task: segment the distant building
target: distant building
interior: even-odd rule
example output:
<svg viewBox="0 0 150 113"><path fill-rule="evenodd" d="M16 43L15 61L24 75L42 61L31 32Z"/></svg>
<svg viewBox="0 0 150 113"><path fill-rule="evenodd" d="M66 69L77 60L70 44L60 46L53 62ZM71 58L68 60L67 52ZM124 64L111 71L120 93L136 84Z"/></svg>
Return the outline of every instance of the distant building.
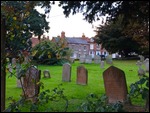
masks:
<svg viewBox="0 0 150 113"><path fill-rule="evenodd" d="M71 58L77 59L81 58L79 57L82 56L91 55L93 59L95 55L102 55L107 56L108 52L104 49L101 48L101 45L98 45L98 44L94 42L93 38L84 37L86 36L83 33L82 37L67 37L65 36L65 32L61 32L61 36L56 37L52 37L52 40L51 41L60 44L58 43L61 38L65 39L66 42L68 47L72 49L72 53Z"/></svg>

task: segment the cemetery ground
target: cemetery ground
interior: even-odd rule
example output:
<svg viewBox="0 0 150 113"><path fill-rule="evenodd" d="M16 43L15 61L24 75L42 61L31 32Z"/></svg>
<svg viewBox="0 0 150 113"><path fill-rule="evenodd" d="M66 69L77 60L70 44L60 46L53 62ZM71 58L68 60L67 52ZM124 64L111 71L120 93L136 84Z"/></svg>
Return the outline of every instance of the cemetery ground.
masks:
<svg viewBox="0 0 150 113"><path fill-rule="evenodd" d="M92 64L80 64L79 61L75 61L75 62L71 64L71 69L72 67L71 74L71 81L69 82L63 82L62 79L62 74L63 66L54 66L42 65L38 65L38 69L41 70L41 81L44 85L44 89L41 88L40 91L46 90L47 89L52 90L57 87L58 87L59 84L63 84L60 87L64 89L63 92L66 97L67 97L68 101L68 107L67 112L71 112L78 111L78 107L81 106L82 103L86 101L86 99L87 95L93 93L99 96L101 96L106 93L105 92L104 86L103 73L107 68L111 66L112 65L104 63L104 69L100 68L100 64L95 64L93 61ZM131 83L134 83L139 80L139 77L137 72L138 68L138 66L136 64L137 60L113 60L113 66L114 66L124 71L125 72L126 80L128 88L128 92L129 92ZM22 93L22 89L17 87L16 80L16 78L14 77L8 77L9 75L7 72L6 83L6 107L8 106L10 102L8 99L8 97L12 97L16 100L19 100ZM87 85L84 85L76 84L77 72L77 67L83 65L88 71L88 80ZM41 109L45 109L45 106L48 108L53 108L53 110L57 111L64 111L65 103L62 99L61 101L48 103L48 104L40 107L41 111L43 110ZM142 106L146 105L145 104L145 103L141 97L136 97L138 98L132 98L131 101L133 105ZM45 70L49 70L51 78L44 78L43 75L43 71ZM23 110L26 111L27 111L26 106L24 106ZM133 108L129 108L132 109L131 112L133 109Z"/></svg>

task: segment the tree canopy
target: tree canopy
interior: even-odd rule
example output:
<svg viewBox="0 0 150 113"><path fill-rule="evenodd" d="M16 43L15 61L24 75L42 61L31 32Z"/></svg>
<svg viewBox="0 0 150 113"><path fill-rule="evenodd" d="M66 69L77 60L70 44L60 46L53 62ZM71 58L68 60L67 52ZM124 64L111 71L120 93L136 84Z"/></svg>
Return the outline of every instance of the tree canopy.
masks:
<svg viewBox="0 0 150 113"><path fill-rule="evenodd" d="M29 4L29 2L23 1L4 1L6 2L2 2L1 7L2 5L2 13L4 17L5 15L6 21L7 30L6 39L6 47L9 52L11 51L11 57L17 55L20 50L28 50L28 52L31 48L31 42L30 38L31 38L33 34L40 37L45 31L48 32L49 28L47 20L46 22L46 18L45 14L41 14L35 9L28 6ZM12 13L11 14L8 12L6 11L10 11L8 9L10 9ZM4 9L8 8L7 10ZM30 4L31 5L32 1Z"/></svg>
<svg viewBox="0 0 150 113"><path fill-rule="evenodd" d="M133 40L137 41L143 49L145 49L150 50L148 49L149 47L149 1L60 1L60 2L59 6L63 8L63 11L67 18L70 14L74 14L73 15L80 12L83 14L85 20L91 23L100 19L101 19L101 16L106 16L107 18L106 17L107 22L113 21L117 21L119 15L123 15L122 24L123 31L126 36L126 37L130 37L134 39Z"/></svg>
<svg viewBox="0 0 150 113"><path fill-rule="evenodd" d="M126 36L123 32L122 21L123 17L121 15L118 20L114 22L110 22L104 25L101 25L95 30L97 34L94 39L97 43L102 44L103 49L104 48L111 53L115 53L117 52L123 56L128 56L128 54L133 53L139 53L140 51L140 46L136 41L131 38Z"/></svg>

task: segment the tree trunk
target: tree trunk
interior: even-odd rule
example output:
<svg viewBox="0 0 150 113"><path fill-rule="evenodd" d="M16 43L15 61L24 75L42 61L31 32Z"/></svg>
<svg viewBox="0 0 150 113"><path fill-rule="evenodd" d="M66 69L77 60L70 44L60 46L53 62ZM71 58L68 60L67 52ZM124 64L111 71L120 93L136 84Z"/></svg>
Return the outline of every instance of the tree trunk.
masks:
<svg viewBox="0 0 150 113"><path fill-rule="evenodd" d="M5 55L5 49L6 35L6 31L5 20L2 16L1 21L1 112L5 110L5 98L6 84L6 74L5 70L6 68L4 64L5 64L5 58L6 60Z"/></svg>

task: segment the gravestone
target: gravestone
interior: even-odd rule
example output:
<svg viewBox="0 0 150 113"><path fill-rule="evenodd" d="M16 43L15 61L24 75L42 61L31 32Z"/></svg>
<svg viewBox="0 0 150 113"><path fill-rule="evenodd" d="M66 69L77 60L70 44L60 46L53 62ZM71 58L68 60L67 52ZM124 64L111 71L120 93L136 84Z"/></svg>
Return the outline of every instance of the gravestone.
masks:
<svg viewBox="0 0 150 113"><path fill-rule="evenodd" d="M142 62L144 61L144 56L140 55L139 55L141 63Z"/></svg>
<svg viewBox="0 0 150 113"><path fill-rule="evenodd" d="M149 72L149 58L146 58L144 62L142 63L144 63L146 68L146 72Z"/></svg>
<svg viewBox="0 0 150 113"><path fill-rule="evenodd" d="M82 63L85 63L85 56L80 56L79 60L81 64Z"/></svg>
<svg viewBox="0 0 150 113"><path fill-rule="evenodd" d="M51 78L49 70L44 70L43 72L44 78Z"/></svg>
<svg viewBox="0 0 150 113"><path fill-rule="evenodd" d="M91 55L87 55L85 59L85 63L92 63L92 56Z"/></svg>
<svg viewBox="0 0 150 113"><path fill-rule="evenodd" d="M143 62L139 61L137 61L136 65L139 66L138 71L138 75L141 76L145 75L145 71L142 67Z"/></svg>
<svg viewBox="0 0 150 113"><path fill-rule="evenodd" d="M104 68L104 61L101 61L100 64L100 68Z"/></svg>
<svg viewBox="0 0 150 113"><path fill-rule="evenodd" d="M103 72L104 85L106 93L106 95L108 98L108 103L115 103L119 101L125 103L126 103L127 99L127 87L125 75L124 71L121 70L113 66L111 66Z"/></svg>
<svg viewBox="0 0 150 113"><path fill-rule="evenodd" d="M94 63L96 64L100 64L101 60L101 57L99 55L95 55L94 58Z"/></svg>
<svg viewBox="0 0 150 113"><path fill-rule="evenodd" d="M40 80L41 73L42 72L33 66L32 66L29 68L28 69L25 76L23 80L23 91L24 89L23 94L27 100L31 100L34 104L35 103L38 101L37 98L38 95L40 90L40 86L38 84Z"/></svg>
<svg viewBox="0 0 150 113"><path fill-rule="evenodd" d="M71 80L71 65L69 63L65 63L64 65L63 63L63 70L62 77L62 81L66 82L70 82Z"/></svg>
<svg viewBox="0 0 150 113"><path fill-rule="evenodd" d="M109 55L106 57L106 63L109 64L113 64L112 57L113 56Z"/></svg>
<svg viewBox="0 0 150 113"><path fill-rule="evenodd" d="M87 69L83 66L78 66L77 69L77 78L76 83L82 85L87 85L88 79L88 73Z"/></svg>

